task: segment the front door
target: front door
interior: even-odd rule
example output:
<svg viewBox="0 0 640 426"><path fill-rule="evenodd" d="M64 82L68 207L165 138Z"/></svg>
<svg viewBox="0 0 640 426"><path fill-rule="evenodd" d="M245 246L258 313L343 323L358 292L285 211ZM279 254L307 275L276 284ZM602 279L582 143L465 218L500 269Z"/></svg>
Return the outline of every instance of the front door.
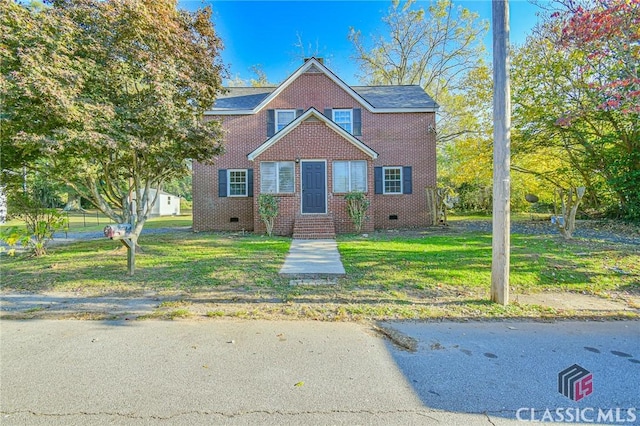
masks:
<svg viewBox="0 0 640 426"><path fill-rule="evenodd" d="M303 161L301 170L302 182L302 213L326 213L326 177L325 162L321 161Z"/></svg>

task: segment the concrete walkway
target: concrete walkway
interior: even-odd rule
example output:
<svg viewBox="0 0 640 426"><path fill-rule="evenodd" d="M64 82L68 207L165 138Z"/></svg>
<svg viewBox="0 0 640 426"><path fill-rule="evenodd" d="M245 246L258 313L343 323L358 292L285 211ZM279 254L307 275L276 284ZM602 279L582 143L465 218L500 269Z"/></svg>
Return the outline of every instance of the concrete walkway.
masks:
<svg viewBox="0 0 640 426"><path fill-rule="evenodd" d="M337 244L335 240L324 239L318 240L309 240L293 239L290 250L280 271L280 274L291 275L345 275L345 270L340 258L340 255L337 249Z"/></svg>

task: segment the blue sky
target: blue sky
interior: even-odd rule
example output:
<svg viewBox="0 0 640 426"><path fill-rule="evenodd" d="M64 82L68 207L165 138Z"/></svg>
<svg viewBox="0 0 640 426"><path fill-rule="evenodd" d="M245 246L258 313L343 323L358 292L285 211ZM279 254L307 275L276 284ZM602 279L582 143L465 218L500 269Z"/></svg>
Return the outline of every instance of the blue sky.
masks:
<svg viewBox="0 0 640 426"><path fill-rule="evenodd" d="M211 4L213 9L215 26L225 45L222 57L232 76L249 79L254 77L250 67L258 64L265 71L270 81L279 83L300 66L301 49L296 47L299 35L306 48L306 53L318 51L327 61L327 65L348 84L360 84L357 78L358 68L351 57L354 53L351 42L347 39L350 27L360 31L367 40L371 34L380 33L383 28L381 18L387 14L391 0L330 1L306 0L289 1L201 0L179 0L179 6L188 10ZM510 0L510 37L512 42L522 44L537 21L536 13L539 9L526 0ZM454 5L462 6L478 13L481 19L491 21L491 0L454 1ZM484 40L487 50L491 52L491 31ZM426 7L429 1L417 1Z"/></svg>

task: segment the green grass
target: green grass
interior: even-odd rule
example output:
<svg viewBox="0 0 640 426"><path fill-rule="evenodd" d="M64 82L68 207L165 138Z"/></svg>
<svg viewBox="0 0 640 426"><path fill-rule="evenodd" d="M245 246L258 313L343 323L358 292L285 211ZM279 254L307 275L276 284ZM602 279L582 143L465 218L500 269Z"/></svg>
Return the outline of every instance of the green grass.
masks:
<svg viewBox="0 0 640 426"><path fill-rule="evenodd" d="M340 243L340 251L352 286L375 288L390 291L420 292L437 296L450 296L463 293L483 295L488 294L491 277L491 239L489 235L476 233L463 235L435 235L424 237L382 237L345 240ZM627 246L577 240L568 242L546 236L512 235L510 284L513 290L527 293L556 290L595 293L617 290L639 282L640 270L640 251Z"/></svg>
<svg viewBox="0 0 640 426"><path fill-rule="evenodd" d="M231 298L236 289L268 287L279 281L278 272L289 247L289 239L253 237L236 237L232 235L177 233L169 234L142 236L140 242L144 252L136 255L136 271L134 277L126 276L126 252L118 250L120 243L110 240L95 240L50 247L47 256L40 258L14 257L3 257L2 289L17 291L80 291L87 294L138 293L148 290L163 291L196 291L206 289L228 289L227 297Z"/></svg>
<svg viewBox="0 0 640 426"><path fill-rule="evenodd" d="M288 238L216 233L175 233L143 236L140 241L145 253L136 255L136 274L132 277L126 275L126 253L117 250L119 243L109 240L95 240L51 247L47 256L40 258L2 256L1 291L54 292L78 292L85 295L139 295L154 291L161 301L153 318L180 318L189 316L200 310L201 316L251 318L302 318L328 320L344 320L377 318L490 317L543 317L559 315L554 309L513 303L505 308L488 302L491 271L491 235L480 233L429 233L374 233L366 238L358 236L339 236L338 243L347 276L321 285L289 285L289 279L278 275L290 245ZM640 247L587 240L564 241L547 236L512 235L511 260L511 295L553 291L587 293L608 297L620 293L640 294Z"/></svg>

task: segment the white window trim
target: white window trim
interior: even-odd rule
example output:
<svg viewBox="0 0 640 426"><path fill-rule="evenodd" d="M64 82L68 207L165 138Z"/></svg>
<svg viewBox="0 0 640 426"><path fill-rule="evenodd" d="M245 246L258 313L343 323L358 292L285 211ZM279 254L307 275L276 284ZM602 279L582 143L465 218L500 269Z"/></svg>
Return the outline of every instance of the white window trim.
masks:
<svg viewBox="0 0 640 426"><path fill-rule="evenodd" d="M400 195L404 193L403 182L403 167L399 166L391 166L389 167L383 167L382 170L382 186L383 194L396 195ZM386 189L386 175L385 171L392 169L398 169L400 172L400 185L399 192L387 192Z"/></svg>
<svg viewBox="0 0 640 426"><path fill-rule="evenodd" d="M275 112L275 121L274 125L276 134L278 132L288 125L291 121L295 120L296 116L296 110L294 109L276 109ZM292 120L279 129L278 127L279 121L278 122L278 117L280 113L293 113L293 120Z"/></svg>
<svg viewBox="0 0 640 426"><path fill-rule="evenodd" d="M261 193L263 192L262 187L262 164L267 163L275 164L275 178L276 192L268 194L295 194L295 162L291 161L266 161L260 163L261 167L261 174L260 181ZM292 174L293 182L293 186L292 191L288 192L281 192L280 187L280 170L279 163L291 163L293 167L293 176Z"/></svg>
<svg viewBox="0 0 640 426"><path fill-rule="evenodd" d="M332 165L333 167L333 177L334 181L332 185L332 189L334 193L347 193L353 191L352 186L353 186L351 176L351 171L352 163L357 162L361 162L365 163L365 178L364 183L365 188L362 192L367 193L368 189L368 166L366 160L335 160ZM346 192L336 191L335 188L335 163L344 163L348 163L347 174L348 179L347 184L348 187Z"/></svg>
<svg viewBox="0 0 640 426"><path fill-rule="evenodd" d="M336 112L349 112L350 118L349 128L347 131L352 134L353 132L353 109L333 109L332 112L332 120L341 127L343 127L336 120Z"/></svg>
<svg viewBox="0 0 640 426"><path fill-rule="evenodd" d="M227 169L227 197L248 197L248 169ZM231 193L231 172L244 172L245 179L244 188L244 194L240 195L239 194L233 195Z"/></svg>

